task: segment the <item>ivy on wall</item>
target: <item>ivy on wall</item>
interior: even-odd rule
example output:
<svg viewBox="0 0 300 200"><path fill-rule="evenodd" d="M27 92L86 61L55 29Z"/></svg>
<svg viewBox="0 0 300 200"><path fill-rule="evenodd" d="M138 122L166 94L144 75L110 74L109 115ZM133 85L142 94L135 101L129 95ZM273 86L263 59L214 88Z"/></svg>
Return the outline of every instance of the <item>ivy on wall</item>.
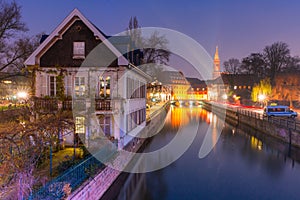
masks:
<svg viewBox="0 0 300 200"><path fill-rule="evenodd" d="M59 73L56 78L56 89L57 94L56 94L59 100L64 100L65 98L65 91L64 76L65 78L64 70L60 68L59 71Z"/></svg>

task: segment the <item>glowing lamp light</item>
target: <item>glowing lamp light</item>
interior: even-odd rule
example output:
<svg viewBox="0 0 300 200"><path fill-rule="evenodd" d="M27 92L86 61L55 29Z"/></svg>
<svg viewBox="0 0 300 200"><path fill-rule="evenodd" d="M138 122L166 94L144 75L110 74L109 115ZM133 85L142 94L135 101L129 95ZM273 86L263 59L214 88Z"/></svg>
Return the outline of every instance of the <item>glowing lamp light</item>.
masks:
<svg viewBox="0 0 300 200"><path fill-rule="evenodd" d="M228 97L226 94L223 94L222 97L225 101Z"/></svg>
<svg viewBox="0 0 300 200"><path fill-rule="evenodd" d="M24 99L27 98L28 94L26 93L27 92L21 91L17 93L17 97L20 98Z"/></svg>
<svg viewBox="0 0 300 200"><path fill-rule="evenodd" d="M267 97L263 94L259 94L258 97L259 102L260 101L264 101L266 98Z"/></svg>

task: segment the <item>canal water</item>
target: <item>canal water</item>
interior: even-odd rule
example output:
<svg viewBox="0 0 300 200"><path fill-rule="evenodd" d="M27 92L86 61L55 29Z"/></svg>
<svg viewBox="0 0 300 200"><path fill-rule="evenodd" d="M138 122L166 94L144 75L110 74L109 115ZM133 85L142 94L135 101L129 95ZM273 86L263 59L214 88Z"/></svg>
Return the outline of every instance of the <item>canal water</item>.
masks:
<svg viewBox="0 0 300 200"><path fill-rule="evenodd" d="M206 157L200 159L198 155L207 130L209 126L215 126L220 119L215 115L199 107L171 107L166 119L164 127L151 141L144 150L146 152L151 152L161 148L172 140L182 126L187 128L183 130L186 135L190 134L191 126L199 125L198 132L192 144L184 154L177 160L170 165L157 171L140 174L131 174L121 190L120 194L118 199L144 199L148 200L179 199L272 199L300 199L300 166L298 161L300 160L300 152L296 149L289 148L289 146L246 127L238 127L227 124L223 126L222 132L214 147Z"/></svg>

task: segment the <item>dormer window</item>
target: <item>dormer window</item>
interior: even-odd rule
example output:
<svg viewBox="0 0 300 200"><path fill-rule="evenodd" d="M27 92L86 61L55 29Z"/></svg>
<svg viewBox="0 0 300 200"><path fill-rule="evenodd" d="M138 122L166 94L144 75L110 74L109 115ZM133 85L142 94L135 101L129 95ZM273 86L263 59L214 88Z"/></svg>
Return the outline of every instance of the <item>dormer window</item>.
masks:
<svg viewBox="0 0 300 200"><path fill-rule="evenodd" d="M73 59L84 59L85 57L85 42L73 42Z"/></svg>

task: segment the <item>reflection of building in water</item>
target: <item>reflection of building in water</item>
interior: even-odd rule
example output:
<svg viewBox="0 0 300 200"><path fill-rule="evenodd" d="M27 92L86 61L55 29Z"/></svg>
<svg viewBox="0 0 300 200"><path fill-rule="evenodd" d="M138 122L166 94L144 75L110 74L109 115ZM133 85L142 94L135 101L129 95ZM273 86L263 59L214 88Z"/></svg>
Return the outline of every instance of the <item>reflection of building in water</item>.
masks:
<svg viewBox="0 0 300 200"><path fill-rule="evenodd" d="M262 141L257 138L253 136L251 136L251 148L254 149L262 150L263 145Z"/></svg>
<svg viewBox="0 0 300 200"><path fill-rule="evenodd" d="M178 107L172 106L171 109L171 119L172 127L177 128L181 126L187 125L189 122L190 121L188 117L188 112L189 108L183 107Z"/></svg>
<svg viewBox="0 0 300 200"><path fill-rule="evenodd" d="M181 107L171 106L170 118L169 116L167 119L168 120L169 120L173 127L178 127L186 125L192 121L197 120L199 120L206 121L208 124L214 121L216 122L217 121L217 117L210 112L200 107Z"/></svg>
<svg viewBox="0 0 300 200"><path fill-rule="evenodd" d="M218 129L217 124L218 120L216 115L214 114L213 114L211 126L212 130L212 144L215 145L218 139Z"/></svg>

